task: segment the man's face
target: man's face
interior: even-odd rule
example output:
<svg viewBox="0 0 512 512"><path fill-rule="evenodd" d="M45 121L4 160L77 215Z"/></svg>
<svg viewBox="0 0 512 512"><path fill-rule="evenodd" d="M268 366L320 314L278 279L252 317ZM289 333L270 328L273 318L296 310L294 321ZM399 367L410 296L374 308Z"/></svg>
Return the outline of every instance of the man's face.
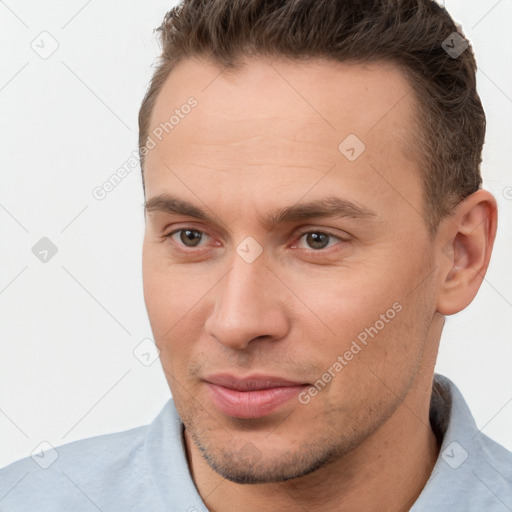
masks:
<svg viewBox="0 0 512 512"><path fill-rule="evenodd" d="M422 186L419 167L411 150L415 105L409 85L396 68L383 64L368 65L255 61L228 75L211 63L187 59L171 73L153 109L150 133L179 109L181 116L149 153L144 167L147 211L143 256L144 293L149 317L166 376L188 436L214 469L227 478L241 482L276 481L304 475L360 446L399 409L401 402L425 382L432 361L424 359L424 349L434 338L430 324L435 313L435 276L432 243L423 217ZM208 216L201 219L191 210L173 211L152 199L167 195L194 206ZM321 206L337 209L337 214L316 212ZM197 106L180 109L193 96Z"/></svg>

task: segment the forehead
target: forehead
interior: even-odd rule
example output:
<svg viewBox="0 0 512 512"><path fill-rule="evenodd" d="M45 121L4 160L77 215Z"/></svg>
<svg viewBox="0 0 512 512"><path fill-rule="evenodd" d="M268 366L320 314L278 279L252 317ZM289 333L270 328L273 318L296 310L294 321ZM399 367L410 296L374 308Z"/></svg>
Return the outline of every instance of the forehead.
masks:
<svg viewBox="0 0 512 512"><path fill-rule="evenodd" d="M178 187L186 194L190 187L207 197L215 191L216 197L232 201L236 198L243 199L243 190L262 197L282 192L295 201L317 181L321 181L315 190L342 188L360 202L365 197L364 191L385 196L421 196L421 181L412 138L416 105L412 87L398 68L388 63L360 64L319 61L297 62L270 60L251 60L234 70L223 70L213 63L198 59L189 59L182 62L171 72L158 97L152 113L149 134L159 133L145 163L146 197ZM191 99L196 103L193 108L183 108ZM398 209L400 201L393 197Z"/></svg>
<svg viewBox="0 0 512 512"><path fill-rule="evenodd" d="M170 73L159 94L152 112L150 124L153 128L169 120L169 115L184 105L190 97L195 97L200 104L200 109L194 109L194 121L185 123L172 135L199 136L203 142L214 141L219 137L238 134L237 129L249 121L259 127L270 128L268 121L287 123L295 127L298 121L299 127L310 126L314 129L337 132L336 137L348 130L364 135L368 130L383 133L392 125L395 134L411 131L410 121L416 116L415 94L411 85L397 65L382 61L371 63L343 63L316 59L304 62L281 60L256 59L243 61L235 69L221 68L216 64L204 59L195 58L182 61ZM194 130L201 122L204 128L212 128L197 134ZM218 124L222 124L222 132L214 131Z"/></svg>

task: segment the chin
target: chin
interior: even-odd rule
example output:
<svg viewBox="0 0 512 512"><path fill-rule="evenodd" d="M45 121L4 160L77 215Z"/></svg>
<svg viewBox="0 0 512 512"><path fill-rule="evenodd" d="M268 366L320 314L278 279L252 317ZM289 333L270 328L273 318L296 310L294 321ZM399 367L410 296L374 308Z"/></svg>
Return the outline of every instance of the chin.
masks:
<svg viewBox="0 0 512 512"><path fill-rule="evenodd" d="M265 452L261 451L253 444L248 441L240 450L236 451L225 446L221 448L205 446L191 435L193 441L210 467L222 477L239 484L258 484L282 482L299 478L312 473L330 464L342 456L342 451L339 447L315 446L308 444L288 450L281 450L278 454L276 448L268 448Z"/></svg>

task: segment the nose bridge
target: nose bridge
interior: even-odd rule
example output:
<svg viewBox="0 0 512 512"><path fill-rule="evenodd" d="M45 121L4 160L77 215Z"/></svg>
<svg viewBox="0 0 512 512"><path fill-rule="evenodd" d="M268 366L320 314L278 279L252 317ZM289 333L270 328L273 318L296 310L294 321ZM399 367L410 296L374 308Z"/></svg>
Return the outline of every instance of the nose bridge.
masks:
<svg viewBox="0 0 512 512"><path fill-rule="evenodd" d="M245 315L251 315L256 325L257 318L266 307L270 306L266 300L265 288L268 287L268 270L263 261L248 263L237 255L233 259L231 269L224 282L216 302L216 308L219 314L235 326L238 323L243 319Z"/></svg>
<svg viewBox="0 0 512 512"><path fill-rule="evenodd" d="M284 334L286 327L286 316L280 305L279 295L272 285L272 275L263 258L258 258L254 261L249 263L241 256L234 254L231 269L219 285L216 292L213 308L205 324L206 331L221 343L235 349L243 349L255 338L263 336L280 337Z"/></svg>

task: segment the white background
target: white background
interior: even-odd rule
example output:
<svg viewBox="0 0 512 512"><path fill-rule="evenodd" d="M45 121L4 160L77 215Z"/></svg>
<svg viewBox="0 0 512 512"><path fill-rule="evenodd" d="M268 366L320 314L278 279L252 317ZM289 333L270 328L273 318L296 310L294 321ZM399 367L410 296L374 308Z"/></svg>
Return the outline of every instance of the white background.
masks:
<svg viewBox="0 0 512 512"><path fill-rule="evenodd" d="M133 355L134 346L152 336L143 301L141 273L141 246L144 227L140 170L136 169L102 202L92 197L92 189L106 181L136 151L138 111L158 49L153 31L174 3L155 0L150 2L110 0L26 2L8 0L0 3L0 45L3 54L0 69L0 170L0 453L0 467L29 454L45 439L55 446L86 437L123 430L152 421L170 395L158 361L146 368ZM489 122L483 164L484 185L496 195L500 211L499 232L491 266L477 299L462 313L447 319L436 371L447 375L459 386L484 432L512 450L512 274L509 267L512 244L512 201L504 197L512 184L512 0L447 0L446 6L473 43L479 65L479 89ZM42 31L48 31L60 47L47 59L40 58L30 46ZM58 253L45 264L31 254L33 245L46 235L58 248Z"/></svg>

